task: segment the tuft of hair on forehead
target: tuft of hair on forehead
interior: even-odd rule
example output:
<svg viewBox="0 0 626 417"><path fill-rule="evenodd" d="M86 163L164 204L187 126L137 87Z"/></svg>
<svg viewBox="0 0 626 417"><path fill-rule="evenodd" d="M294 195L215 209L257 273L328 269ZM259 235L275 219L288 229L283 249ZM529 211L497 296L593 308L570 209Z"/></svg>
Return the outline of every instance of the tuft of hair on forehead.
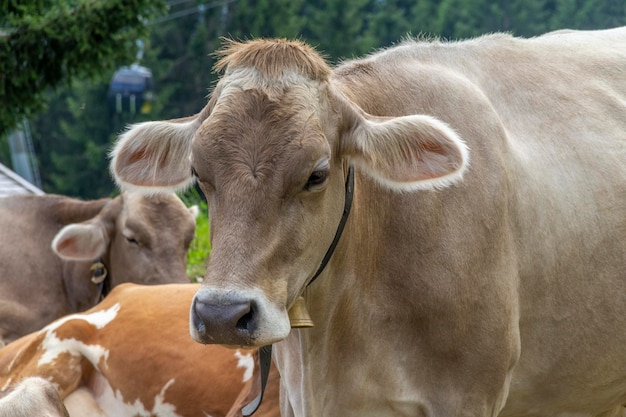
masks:
<svg viewBox="0 0 626 417"><path fill-rule="evenodd" d="M215 53L219 59L215 65L217 73L223 69L229 70L237 67L252 67L268 78L278 78L288 69L301 74L313 80L320 81L328 80L332 72L330 67L318 52L312 47L300 41L295 40L291 41L284 39L260 39L241 42L224 38L222 48Z"/></svg>

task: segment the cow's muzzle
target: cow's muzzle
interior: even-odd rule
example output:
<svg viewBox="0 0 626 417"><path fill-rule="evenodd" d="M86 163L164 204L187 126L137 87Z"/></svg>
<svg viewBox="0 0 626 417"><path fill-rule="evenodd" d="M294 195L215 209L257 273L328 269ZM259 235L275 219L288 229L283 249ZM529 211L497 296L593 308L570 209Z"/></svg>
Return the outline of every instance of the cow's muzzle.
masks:
<svg viewBox="0 0 626 417"><path fill-rule="evenodd" d="M286 311L269 302L260 292L254 291L235 292L215 290L207 288L201 288L195 296L192 303L190 314L190 332L193 339L201 343L210 344L220 344L235 347L256 347L272 343L282 339L287 336L290 330L289 319Z"/></svg>
<svg viewBox="0 0 626 417"><path fill-rule="evenodd" d="M198 341L202 343L213 344L226 344L243 345L250 340L256 329L256 309L253 302L249 300L245 301L235 301L228 303L220 304L216 304L199 299L195 297L192 304L191 313L192 336Z"/></svg>

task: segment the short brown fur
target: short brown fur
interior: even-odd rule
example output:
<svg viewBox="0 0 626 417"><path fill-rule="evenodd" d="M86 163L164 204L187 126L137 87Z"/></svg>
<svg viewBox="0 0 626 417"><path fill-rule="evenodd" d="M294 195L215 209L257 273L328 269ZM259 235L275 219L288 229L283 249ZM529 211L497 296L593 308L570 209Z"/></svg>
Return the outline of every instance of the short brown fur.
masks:
<svg viewBox="0 0 626 417"><path fill-rule="evenodd" d="M265 77L272 78L280 77L286 70L291 69L313 80L324 81L330 77L331 71L329 66L313 48L302 42L296 41L288 41L284 39L274 39L256 40L244 43L226 39L223 47L215 54L220 58L215 65L215 71L228 70L237 67L253 67L261 72Z"/></svg>

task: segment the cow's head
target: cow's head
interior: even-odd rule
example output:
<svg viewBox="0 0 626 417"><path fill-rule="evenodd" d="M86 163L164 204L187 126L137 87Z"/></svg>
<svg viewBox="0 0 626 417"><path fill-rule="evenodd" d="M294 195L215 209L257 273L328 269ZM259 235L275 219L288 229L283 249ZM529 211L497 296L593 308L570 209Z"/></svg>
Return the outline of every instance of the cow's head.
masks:
<svg viewBox="0 0 626 417"><path fill-rule="evenodd" d="M290 332L288 310L316 271L333 238L342 214L347 170L350 163L384 186L403 191L445 186L459 179L467 163L467 149L455 133L442 122L426 115L395 117L375 117L367 114L345 96L331 76L332 72L323 59L309 47L299 42L260 40L246 43L228 42L217 69L226 69L207 106L198 116L184 120L146 123L133 126L121 137L112 154L112 172L121 186L126 188L167 190L187 186L195 177L207 197L210 217L212 252L203 284L195 298L191 313L191 334L200 342L259 347L282 339Z"/></svg>
<svg viewBox="0 0 626 417"><path fill-rule="evenodd" d="M108 268L112 287L124 281L144 284L158 284L174 282L189 282L186 278L186 260L187 250L194 236L197 207L187 208L175 194L149 195L125 192L104 206L97 216L84 222L66 225L57 234L53 240L52 247L55 253L65 260L94 262L101 259Z"/></svg>

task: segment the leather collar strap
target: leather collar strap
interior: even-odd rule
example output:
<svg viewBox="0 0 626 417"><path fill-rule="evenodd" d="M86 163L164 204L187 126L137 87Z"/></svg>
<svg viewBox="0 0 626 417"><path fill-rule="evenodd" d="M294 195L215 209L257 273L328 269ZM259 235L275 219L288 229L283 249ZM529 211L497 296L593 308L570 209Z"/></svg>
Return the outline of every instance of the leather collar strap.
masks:
<svg viewBox="0 0 626 417"><path fill-rule="evenodd" d="M251 402L242 408L242 413L243 417L248 417L255 413L260 405L262 401L268 377L271 364L272 344L264 346L259 349L259 364L261 375L261 390L259 395Z"/></svg>
<svg viewBox="0 0 626 417"><path fill-rule="evenodd" d="M348 218L350 212L353 199L354 189L354 169L350 164L345 186L345 198L343 214L333 240L322 261L318 269L307 285L307 287L315 281L324 269L331 257L339 241ZM259 364L261 376L261 390L259 395L251 402L241 409L243 417L249 417L256 412L261 403L264 393L269 373L271 362L272 345L264 346L259 349Z"/></svg>
<svg viewBox="0 0 626 417"><path fill-rule="evenodd" d="M322 272L332 256L341 236L350 212L353 199L354 189L354 170L352 165L349 166L348 175L345 185L345 197L343 213L334 238L321 263L317 271L307 285L308 288L318 277Z"/></svg>

